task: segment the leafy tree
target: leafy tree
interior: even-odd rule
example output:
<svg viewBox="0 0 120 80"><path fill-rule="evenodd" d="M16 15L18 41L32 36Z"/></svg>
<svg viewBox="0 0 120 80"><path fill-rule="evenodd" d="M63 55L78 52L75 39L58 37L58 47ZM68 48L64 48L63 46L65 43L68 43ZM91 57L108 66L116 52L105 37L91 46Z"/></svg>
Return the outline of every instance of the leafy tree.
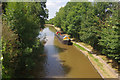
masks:
<svg viewBox="0 0 120 80"><path fill-rule="evenodd" d="M102 53L100 54L103 54L118 61L120 60L120 50L119 52L120 44L120 27L119 20L120 18L118 16L119 6L118 8L119 3L115 2L84 2L80 3L72 2L68 2L65 7L60 8L59 12L57 12L56 16L52 19L51 19L54 25L59 27L65 32L71 35L71 37L73 37L79 40L80 41L90 44L95 49L96 49Z"/></svg>
<svg viewBox="0 0 120 80"><path fill-rule="evenodd" d="M26 77L29 77L29 73L28 75L22 74L22 71L30 71L35 65L35 61L38 55L37 51L38 49L40 54L41 53L43 52L43 43L42 45L39 38L37 38L39 34L40 30L40 29L44 28L45 20L48 16L47 10L45 4L45 2L41 2L37 3L35 2L31 3L27 2L26 3L22 2L8 2L3 11L5 11L3 15L3 21L5 24L5 26L3 26L3 33L6 33L2 35L3 39L2 42L4 45L2 46L3 62L3 78L7 78L7 77L11 78L16 77L23 77L23 75ZM8 38L6 37L9 36ZM8 40L5 39L7 38Z"/></svg>

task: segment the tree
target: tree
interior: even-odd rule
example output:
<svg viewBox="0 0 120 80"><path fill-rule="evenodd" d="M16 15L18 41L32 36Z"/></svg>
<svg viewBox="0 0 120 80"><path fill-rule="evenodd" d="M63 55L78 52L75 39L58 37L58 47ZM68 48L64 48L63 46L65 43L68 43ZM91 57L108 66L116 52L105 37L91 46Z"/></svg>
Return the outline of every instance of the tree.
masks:
<svg viewBox="0 0 120 80"><path fill-rule="evenodd" d="M44 10L47 10L45 4L45 2L41 2L37 3L35 2L31 3L27 2L26 3L22 2L8 2L4 9L5 13L3 15L3 21L5 24L4 28L3 29L3 33L6 33L2 35L3 39L2 42L4 45L2 46L3 64L3 78L14 78L23 77L23 74L25 77L27 76L22 73L22 71L30 71L35 65L35 61L38 56L37 50L39 50L39 53L42 53L43 51L43 45L38 37L41 27L42 29L44 28L45 20L48 16L48 13ZM10 36L10 39L6 40L6 37L9 36L8 39ZM31 76L28 73L27 77Z"/></svg>
<svg viewBox="0 0 120 80"><path fill-rule="evenodd" d="M65 32L71 35L71 37L73 37L83 42L90 44L95 49L101 52L101 54L105 54L108 57L110 57L118 61L120 60L120 49L119 51L120 45L120 27L118 13L119 9L118 4L120 3L114 2L116 3L106 2L86 2L78 3L72 2L68 2L65 7L60 8L59 12L57 12L56 16L51 20L53 20L53 24L55 24L59 27Z"/></svg>

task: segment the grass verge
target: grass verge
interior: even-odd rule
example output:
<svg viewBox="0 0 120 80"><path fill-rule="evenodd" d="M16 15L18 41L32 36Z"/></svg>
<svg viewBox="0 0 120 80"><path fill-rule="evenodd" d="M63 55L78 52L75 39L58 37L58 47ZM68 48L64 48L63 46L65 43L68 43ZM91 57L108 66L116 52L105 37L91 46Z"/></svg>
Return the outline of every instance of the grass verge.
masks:
<svg viewBox="0 0 120 80"><path fill-rule="evenodd" d="M72 44L76 46L79 48L84 51L88 51L79 45L75 43Z"/></svg>
<svg viewBox="0 0 120 80"><path fill-rule="evenodd" d="M106 73L104 69L102 68L104 68L103 65L99 60L99 59L96 58L92 55L94 54L92 54L84 48L79 45L75 43L72 44L74 45L80 49L84 51L87 51L88 52L88 56L92 59L91 61L95 62L96 65L105 73Z"/></svg>

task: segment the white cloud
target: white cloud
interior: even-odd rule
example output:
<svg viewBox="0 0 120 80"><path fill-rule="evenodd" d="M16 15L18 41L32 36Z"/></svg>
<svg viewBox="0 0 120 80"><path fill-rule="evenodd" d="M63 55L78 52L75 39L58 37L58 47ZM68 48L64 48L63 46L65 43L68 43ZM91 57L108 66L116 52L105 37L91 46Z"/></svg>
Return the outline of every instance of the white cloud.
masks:
<svg viewBox="0 0 120 80"><path fill-rule="evenodd" d="M94 0L93 0L89 0L87 1L94 2Z"/></svg>
<svg viewBox="0 0 120 80"><path fill-rule="evenodd" d="M57 5L53 2L48 2L46 3L47 7L49 7L53 6L53 7Z"/></svg>
<svg viewBox="0 0 120 80"><path fill-rule="evenodd" d="M63 1L56 1L56 3L61 3Z"/></svg>
<svg viewBox="0 0 120 80"><path fill-rule="evenodd" d="M53 18L54 17L56 12L58 12L61 7L65 6L65 4L70 0L47 0L47 1L46 5L48 10L49 10L49 19Z"/></svg>
<svg viewBox="0 0 120 80"><path fill-rule="evenodd" d="M60 5L62 6L58 6L57 11L58 12L60 8L66 6L64 5Z"/></svg>
<svg viewBox="0 0 120 80"><path fill-rule="evenodd" d="M67 2L71 0L69 0L47 0L47 2Z"/></svg>

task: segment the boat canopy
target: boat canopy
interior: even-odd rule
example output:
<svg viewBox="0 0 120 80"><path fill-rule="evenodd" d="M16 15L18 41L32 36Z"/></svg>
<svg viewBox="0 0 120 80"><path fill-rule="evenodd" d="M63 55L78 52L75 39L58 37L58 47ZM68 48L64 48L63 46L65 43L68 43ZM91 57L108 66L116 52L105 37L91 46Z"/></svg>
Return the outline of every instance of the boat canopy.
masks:
<svg viewBox="0 0 120 80"><path fill-rule="evenodd" d="M63 40L69 40L70 39L66 34L63 38Z"/></svg>

